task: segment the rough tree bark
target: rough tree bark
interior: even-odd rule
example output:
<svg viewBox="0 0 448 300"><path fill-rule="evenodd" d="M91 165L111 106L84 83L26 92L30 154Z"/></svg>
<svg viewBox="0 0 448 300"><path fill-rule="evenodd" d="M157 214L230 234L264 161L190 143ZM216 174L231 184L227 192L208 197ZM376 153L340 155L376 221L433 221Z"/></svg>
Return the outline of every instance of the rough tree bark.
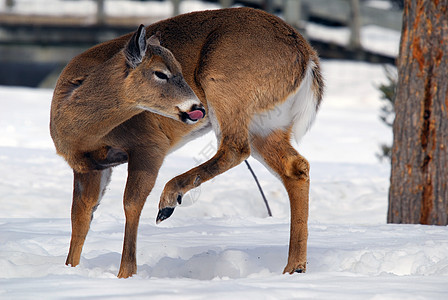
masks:
<svg viewBox="0 0 448 300"><path fill-rule="evenodd" d="M405 0L402 34L398 62L398 83L395 104L396 116L393 129L394 137L392 156L391 184L389 194L389 200L388 223L411 223L448 225L448 114L448 0Z"/></svg>

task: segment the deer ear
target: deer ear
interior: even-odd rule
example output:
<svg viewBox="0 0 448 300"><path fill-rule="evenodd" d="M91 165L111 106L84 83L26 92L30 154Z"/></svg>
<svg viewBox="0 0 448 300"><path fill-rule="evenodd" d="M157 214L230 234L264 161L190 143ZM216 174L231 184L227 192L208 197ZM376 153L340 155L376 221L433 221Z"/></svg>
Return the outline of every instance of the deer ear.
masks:
<svg viewBox="0 0 448 300"><path fill-rule="evenodd" d="M160 31L157 31L155 34L150 37L147 41L148 44L154 46L160 46L160 43L161 35Z"/></svg>
<svg viewBox="0 0 448 300"><path fill-rule="evenodd" d="M130 67L134 68L138 66L142 61L146 51L147 47L146 39L145 34L146 36L146 31L144 25L140 25L137 31L133 34L131 38L128 42L124 50L125 57Z"/></svg>

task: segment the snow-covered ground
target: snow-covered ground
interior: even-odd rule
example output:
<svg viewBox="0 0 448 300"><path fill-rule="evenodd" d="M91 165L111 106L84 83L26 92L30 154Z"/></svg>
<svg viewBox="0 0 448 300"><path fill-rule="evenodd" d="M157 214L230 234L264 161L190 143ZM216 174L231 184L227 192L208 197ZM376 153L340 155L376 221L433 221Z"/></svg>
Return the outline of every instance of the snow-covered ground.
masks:
<svg viewBox="0 0 448 300"><path fill-rule="evenodd" d="M165 162L156 185L142 213L138 239L138 274L127 280L117 279L123 237L124 217L121 200L126 176L126 166L116 167L110 186L97 211L84 247L80 265L73 269L64 265L70 238L70 213L72 182L71 171L62 159L56 156L48 131L49 109L52 92L47 90L0 87L0 100L3 108L0 115L0 299L61 299L65 298L128 299L199 299L203 298L226 299L293 299L444 299L448 293L448 227L386 224L389 166L378 162L375 156L379 143L391 141L391 132L378 119L380 100L376 86L386 79L381 66L339 61L324 61L322 65L327 84L326 97L314 126L298 147L311 164L311 188L308 259L307 274L281 275L287 256L289 217L287 197L282 185L256 161L250 160L270 202L274 217L269 218L255 184L244 164L203 185L185 200L185 206L177 209L172 217L159 225L155 226L158 198L166 181L211 156L216 145L213 136L209 135L194 141L170 155Z"/></svg>
<svg viewBox="0 0 448 300"><path fill-rule="evenodd" d="M389 166L376 158L380 143L389 143L392 138L390 130L379 121L380 96L376 87L386 80L382 66L340 61L323 61L322 66L327 86L325 98L313 127L297 148L311 162L311 177L308 263L307 274L281 275L287 256L289 232L289 207L286 193L279 181L255 160L250 160L268 198L274 217L269 218L255 183L244 164L239 166L203 185L188 196L171 218L155 226L158 199L165 183L174 176L209 158L216 149L214 137L210 134L192 142L167 157L155 186L142 213L137 246L138 274L126 280L117 279L123 238L124 216L121 200L126 177L126 165L115 168L111 184L97 211L84 247L80 265L73 269L64 265L70 239L70 212L73 174L64 161L56 155L48 130L51 90L0 87L0 255L0 299L64 299L68 298L105 299L247 299L252 297L262 299L446 299L448 292L448 227L386 224ZM77 9L69 5L83 4L94 13L94 6L89 1L29 0L16 0L16 10L23 13L39 13L41 7L59 14L76 14ZM363 32L363 42L374 44L383 49L398 49L398 37L394 32L388 39L381 30L365 28ZM106 10L111 14L128 14L129 2L107 0ZM153 2L151 13L168 16L170 7L164 2ZM341 40L346 38L340 31L329 34ZM327 34L320 28L313 27L319 36ZM147 2L133 1L132 5L147 5ZM4 1L0 1L0 11L5 11ZM134 13L142 12L144 8L132 9ZM182 11L194 10L187 4Z"/></svg>

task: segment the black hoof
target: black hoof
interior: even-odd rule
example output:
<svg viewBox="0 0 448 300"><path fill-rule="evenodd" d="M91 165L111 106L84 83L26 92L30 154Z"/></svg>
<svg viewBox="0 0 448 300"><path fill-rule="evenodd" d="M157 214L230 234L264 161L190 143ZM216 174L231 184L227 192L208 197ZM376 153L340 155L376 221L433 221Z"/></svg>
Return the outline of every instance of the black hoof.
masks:
<svg viewBox="0 0 448 300"><path fill-rule="evenodd" d="M160 210L159 211L156 219L156 223L158 224L164 220L168 218L172 215L174 211L174 207L167 207Z"/></svg>

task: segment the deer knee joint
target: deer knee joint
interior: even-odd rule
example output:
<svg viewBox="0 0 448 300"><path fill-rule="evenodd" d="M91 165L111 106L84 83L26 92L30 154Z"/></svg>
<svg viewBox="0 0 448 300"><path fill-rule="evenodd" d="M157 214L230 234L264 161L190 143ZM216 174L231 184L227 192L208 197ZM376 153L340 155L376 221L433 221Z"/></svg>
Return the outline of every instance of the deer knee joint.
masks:
<svg viewBox="0 0 448 300"><path fill-rule="evenodd" d="M310 165L308 161L304 158L302 157L297 157L292 160L288 166L287 170L287 176L298 180L309 180L309 173Z"/></svg>
<svg viewBox="0 0 448 300"><path fill-rule="evenodd" d="M251 149L249 143L242 143L242 144L230 146L223 150L222 154L223 154L222 158L229 164L233 166L237 165L250 156Z"/></svg>
<svg viewBox="0 0 448 300"><path fill-rule="evenodd" d="M251 150L249 144L244 144L242 145L236 149L235 150L233 157L232 155L234 162L234 164L237 165L246 159L250 156Z"/></svg>
<svg viewBox="0 0 448 300"><path fill-rule="evenodd" d="M239 153L243 159L245 159L250 156L251 150L251 149L249 144L246 144L242 145L239 149Z"/></svg>

